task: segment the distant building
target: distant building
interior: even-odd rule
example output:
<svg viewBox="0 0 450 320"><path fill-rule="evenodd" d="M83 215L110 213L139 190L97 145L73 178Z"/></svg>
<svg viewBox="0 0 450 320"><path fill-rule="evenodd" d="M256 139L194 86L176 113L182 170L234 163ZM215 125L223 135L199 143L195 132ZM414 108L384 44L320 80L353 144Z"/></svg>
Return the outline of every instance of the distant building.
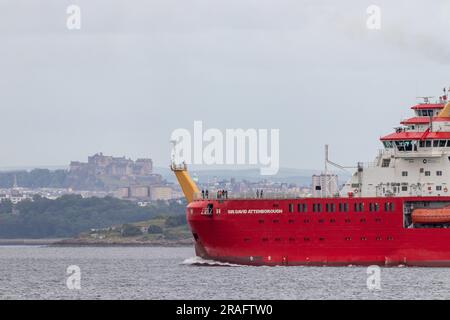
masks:
<svg viewBox="0 0 450 320"><path fill-rule="evenodd" d="M93 190L114 191L119 193L117 196L123 198L132 197L132 194L125 195L126 190L117 188L136 186L148 186L161 184L163 181L161 174L153 174L153 164L152 159L141 158L134 161L125 157L116 157L103 155L103 153L99 153L88 157L88 162L72 161L70 164L69 173L66 181L67 185L77 190ZM132 193L131 189L127 192ZM143 192L141 190L135 192Z"/></svg>
<svg viewBox="0 0 450 320"><path fill-rule="evenodd" d="M130 196L131 198L140 199L148 199L150 196L150 188L147 186L131 186L130 189Z"/></svg>
<svg viewBox="0 0 450 320"><path fill-rule="evenodd" d="M153 200L168 200L172 199L172 190L170 187L160 186L150 187L150 199Z"/></svg>
<svg viewBox="0 0 450 320"><path fill-rule="evenodd" d="M153 164L152 159L139 159L135 161L122 157L105 156L102 152L88 157L88 162L86 163L76 161L70 162L70 173L79 173L84 175L97 176L115 176L119 177L124 176L148 176L152 174L153 170Z"/></svg>
<svg viewBox="0 0 450 320"><path fill-rule="evenodd" d="M130 196L130 188L128 187L121 187L115 191L115 196L118 198L129 198Z"/></svg>
<svg viewBox="0 0 450 320"><path fill-rule="evenodd" d="M323 174L317 175L312 175L312 191L313 197L329 197L333 196L339 192L338 185L338 176L335 174Z"/></svg>

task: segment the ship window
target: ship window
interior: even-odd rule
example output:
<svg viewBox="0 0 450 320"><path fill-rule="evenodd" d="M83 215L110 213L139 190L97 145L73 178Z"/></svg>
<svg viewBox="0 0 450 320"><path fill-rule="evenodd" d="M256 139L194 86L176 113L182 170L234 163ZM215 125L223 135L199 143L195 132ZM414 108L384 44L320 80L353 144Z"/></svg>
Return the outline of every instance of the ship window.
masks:
<svg viewBox="0 0 450 320"><path fill-rule="evenodd" d="M370 203L369 206L369 211L374 212L380 211L379 210L379 204L377 203Z"/></svg>
<svg viewBox="0 0 450 320"><path fill-rule="evenodd" d="M439 143L439 147L445 147L446 145L446 140L440 140Z"/></svg>
<svg viewBox="0 0 450 320"><path fill-rule="evenodd" d="M354 206L354 211L357 212L363 212L364 210L364 204L362 203L355 203Z"/></svg>
<svg viewBox="0 0 450 320"><path fill-rule="evenodd" d="M430 146L431 148L431 140L426 140L425 143L425 147L429 148Z"/></svg>
<svg viewBox="0 0 450 320"><path fill-rule="evenodd" d="M385 210L386 212L393 211L394 211L394 203L390 202L386 202L385 205Z"/></svg>
<svg viewBox="0 0 450 320"><path fill-rule="evenodd" d="M342 212L348 212L348 203L339 203L339 211Z"/></svg>
<svg viewBox="0 0 450 320"><path fill-rule="evenodd" d="M439 145L439 140L434 140L433 143L433 147L438 147Z"/></svg>
<svg viewBox="0 0 450 320"><path fill-rule="evenodd" d="M322 211L322 207L321 204L313 204L313 212L320 212Z"/></svg>
<svg viewBox="0 0 450 320"><path fill-rule="evenodd" d="M450 147L450 140L447 140L447 147Z"/></svg>
<svg viewBox="0 0 450 320"><path fill-rule="evenodd" d="M442 176L442 171L436 171L436 175L438 176Z"/></svg>
<svg viewBox="0 0 450 320"><path fill-rule="evenodd" d="M390 159L383 159L382 163L382 167L389 167L390 163Z"/></svg>
<svg viewBox="0 0 450 320"><path fill-rule="evenodd" d="M335 212L335 204L331 203L327 203L326 206L326 211L329 212Z"/></svg>
<svg viewBox="0 0 450 320"><path fill-rule="evenodd" d="M402 171L402 176L406 177L407 175L408 177L408 172L406 171Z"/></svg>
<svg viewBox="0 0 450 320"><path fill-rule="evenodd" d="M430 176L431 174L431 172L429 171L425 171L425 176Z"/></svg>
<svg viewBox="0 0 450 320"><path fill-rule="evenodd" d="M305 214L308 210L307 204L305 203L301 204L303 203L299 203L298 206L298 211L301 212L305 212Z"/></svg>
<svg viewBox="0 0 450 320"><path fill-rule="evenodd" d="M386 149L387 148L393 148L393 143L390 141L384 141L383 143Z"/></svg>
<svg viewBox="0 0 450 320"><path fill-rule="evenodd" d="M407 191L407 186L402 186L401 189L403 191Z"/></svg>
<svg viewBox="0 0 450 320"><path fill-rule="evenodd" d="M442 186L436 186L436 191L441 191L442 190Z"/></svg>
<svg viewBox="0 0 450 320"><path fill-rule="evenodd" d="M292 213L294 212L294 204L290 203L289 206L289 212Z"/></svg>

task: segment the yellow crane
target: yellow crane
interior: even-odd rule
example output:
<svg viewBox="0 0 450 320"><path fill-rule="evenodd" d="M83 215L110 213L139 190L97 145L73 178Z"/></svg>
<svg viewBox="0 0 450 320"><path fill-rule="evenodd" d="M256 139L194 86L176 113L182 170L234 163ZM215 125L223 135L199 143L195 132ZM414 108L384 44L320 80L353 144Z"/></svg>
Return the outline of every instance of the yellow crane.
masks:
<svg viewBox="0 0 450 320"><path fill-rule="evenodd" d="M187 172L187 167L185 163L181 165L176 165L173 161L171 165L171 170L174 172L181 187L184 195L188 203L192 202L194 200L194 196L200 192L198 187L191 177L188 171Z"/></svg>
<svg viewBox="0 0 450 320"><path fill-rule="evenodd" d="M182 189L184 195L188 203L191 203L194 199L195 195L200 193L199 188L191 177L187 169L187 164L183 161L182 164L176 164L175 155L176 153L177 141L173 140L171 142L172 146L171 157L171 164L170 168L174 173Z"/></svg>

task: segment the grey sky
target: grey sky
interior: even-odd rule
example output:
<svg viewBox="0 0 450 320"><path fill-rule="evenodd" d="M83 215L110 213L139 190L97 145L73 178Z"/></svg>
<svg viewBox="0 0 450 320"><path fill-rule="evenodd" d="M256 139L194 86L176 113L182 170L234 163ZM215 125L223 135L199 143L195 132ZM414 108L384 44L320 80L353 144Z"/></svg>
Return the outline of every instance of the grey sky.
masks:
<svg viewBox="0 0 450 320"><path fill-rule="evenodd" d="M371 161L380 147L379 136L389 133L401 119L409 116L417 95L440 95L443 87L450 85L450 1L357 1L243 0L204 1L180 0L136 1L98 0L0 0L0 129L1 145L0 166L63 165L72 160L83 160L90 154L100 151L108 154L129 156L133 158L151 156L160 167L169 164L169 134L176 128L192 129L194 120L203 120L205 127L228 128L280 128L280 161L282 166L300 168L322 168L323 144L330 143L332 160L345 165L354 164L358 161ZM66 7L71 4L80 5L82 12L82 29L70 32L66 27ZM372 4L380 5L382 12L382 23L380 32L366 29L366 8Z"/></svg>

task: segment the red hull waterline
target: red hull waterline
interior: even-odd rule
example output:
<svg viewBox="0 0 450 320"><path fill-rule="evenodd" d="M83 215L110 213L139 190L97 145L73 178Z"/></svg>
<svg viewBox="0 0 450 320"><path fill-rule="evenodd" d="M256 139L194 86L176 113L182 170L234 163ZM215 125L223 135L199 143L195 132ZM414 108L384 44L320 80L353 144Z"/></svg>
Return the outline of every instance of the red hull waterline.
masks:
<svg viewBox="0 0 450 320"><path fill-rule="evenodd" d="M408 220L413 207L422 207L428 204L446 206L450 204L450 197L387 197L365 198L248 199L224 200L197 200L190 203L187 208L187 218L195 240L196 254L203 258L224 262L248 265L282 265L289 266L293 265L336 266L361 265L449 267L450 263L450 229L446 225L414 226Z"/></svg>

